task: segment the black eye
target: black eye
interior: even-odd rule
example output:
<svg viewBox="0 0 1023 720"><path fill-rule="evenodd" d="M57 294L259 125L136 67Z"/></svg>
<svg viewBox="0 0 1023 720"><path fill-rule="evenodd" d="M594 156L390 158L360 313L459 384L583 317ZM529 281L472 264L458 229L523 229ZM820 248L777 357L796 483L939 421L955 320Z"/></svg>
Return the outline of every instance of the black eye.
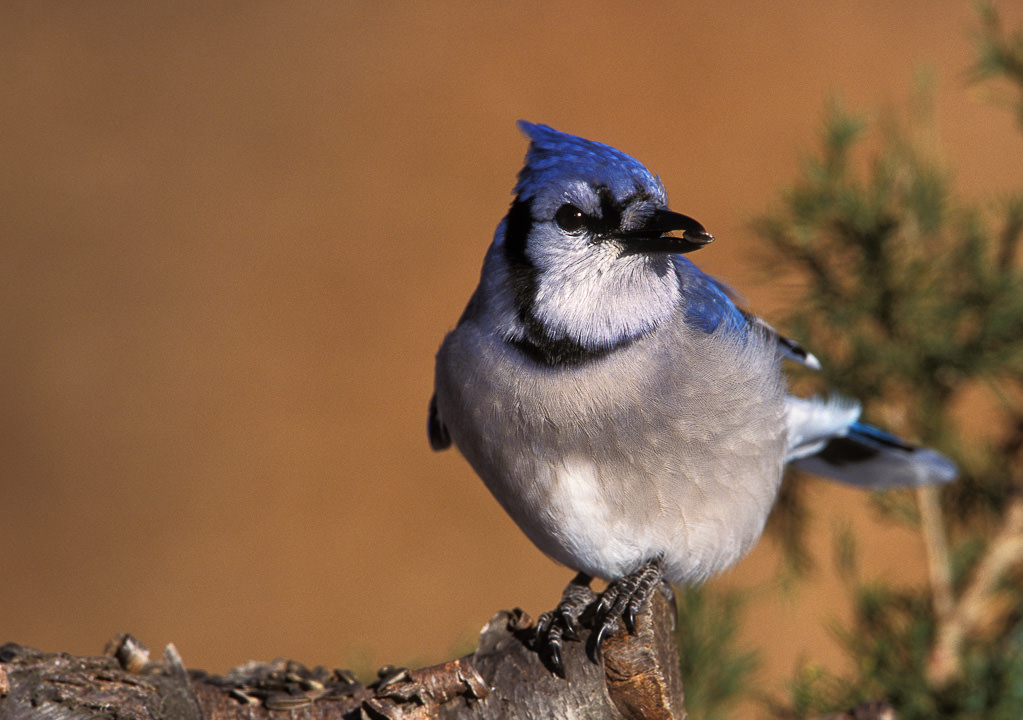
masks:
<svg viewBox="0 0 1023 720"><path fill-rule="evenodd" d="M586 216L580 209L571 204L564 204L556 212L554 219L558 226L565 232L574 233L578 232L584 228L586 224Z"/></svg>

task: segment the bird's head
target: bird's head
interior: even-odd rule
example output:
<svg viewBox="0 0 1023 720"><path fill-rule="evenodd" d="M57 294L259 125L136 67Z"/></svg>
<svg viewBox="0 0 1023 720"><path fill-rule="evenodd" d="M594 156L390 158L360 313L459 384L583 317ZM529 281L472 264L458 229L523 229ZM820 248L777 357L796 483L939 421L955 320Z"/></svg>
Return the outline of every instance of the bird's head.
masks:
<svg viewBox="0 0 1023 720"><path fill-rule="evenodd" d="M700 223L687 216L668 210L666 194L660 179L632 157L610 146L557 131L547 126L520 121L519 126L531 141L525 164L518 177L515 202L529 204L532 236L527 243L538 247L547 244L568 247L604 246L599 252L611 251L620 255L675 253L687 253L701 248L714 239Z"/></svg>
<svg viewBox="0 0 1023 720"><path fill-rule="evenodd" d="M677 300L678 286L669 255L695 251L714 239L699 222L668 209L663 183L638 161L615 148L554 130L546 126L520 121L519 126L531 141L515 190L516 196L503 227L503 254L512 273L520 315L535 337L566 338L585 344L613 345L662 320Z"/></svg>

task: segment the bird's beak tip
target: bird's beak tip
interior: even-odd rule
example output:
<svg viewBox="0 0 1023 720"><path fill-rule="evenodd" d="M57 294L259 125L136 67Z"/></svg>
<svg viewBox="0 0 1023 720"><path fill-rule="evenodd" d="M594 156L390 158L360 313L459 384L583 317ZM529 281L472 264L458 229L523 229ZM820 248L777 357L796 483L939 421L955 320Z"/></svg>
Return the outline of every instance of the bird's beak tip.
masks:
<svg viewBox="0 0 1023 720"><path fill-rule="evenodd" d="M682 233L682 238L694 244L705 245L709 244L715 240L714 236L704 230L696 231L688 230Z"/></svg>

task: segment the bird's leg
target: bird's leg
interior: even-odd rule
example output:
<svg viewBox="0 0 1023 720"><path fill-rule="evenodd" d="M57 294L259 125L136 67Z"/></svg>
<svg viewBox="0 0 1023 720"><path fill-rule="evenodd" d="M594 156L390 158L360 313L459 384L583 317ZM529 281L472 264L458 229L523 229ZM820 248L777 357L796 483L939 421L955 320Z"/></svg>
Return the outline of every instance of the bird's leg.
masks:
<svg viewBox="0 0 1023 720"><path fill-rule="evenodd" d="M574 640L578 639L579 615L596 600L597 595L589 586L592 579L589 575L579 572L565 588L561 600L555 609L544 613L539 617L536 632L536 648L547 661L551 669L560 677L565 677L561 654L564 639Z"/></svg>
<svg viewBox="0 0 1023 720"><path fill-rule="evenodd" d="M601 643L605 636L617 629L619 616L624 621L627 629L632 634L635 630L635 617L656 588L664 579L660 556L648 561L636 571L610 583L601 596L595 610L593 631L589 639L587 649L591 659L595 662L599 660Z"/></svg>

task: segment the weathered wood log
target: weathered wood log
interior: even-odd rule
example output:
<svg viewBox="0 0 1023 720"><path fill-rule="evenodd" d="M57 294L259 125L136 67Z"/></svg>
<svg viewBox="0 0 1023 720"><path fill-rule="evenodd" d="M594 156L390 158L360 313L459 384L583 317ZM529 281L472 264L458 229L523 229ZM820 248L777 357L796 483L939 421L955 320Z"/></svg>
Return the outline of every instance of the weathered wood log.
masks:
<svg viewBox="0 0 1023 720"><path fill-rule="evenodd" d="M130 635L118 636L108 647L105 657L85 657L46 653L12 644L0 646L0 720L233 720L237 719L338 720L507 720L541 718L563 718L683 720L686 716L674 633L675 613L673 602L657 591L638 618L634 634L620 630L605 639L600 664L590 661L584 647L590 631L585 627L578 640L565 641L562 657L566 678L559 678L544 665L534 648L535 623L521 610L498 612L482 630L475 653L442 664L419 669L383 667L374 682L363 685L348 671L306 667L292 660L245 664L220 677L185 668L173 645L166 648L161 662L149 662L148 651ZM886 704L864 705L832 720L893 720L894 714Z"/></svg>
<svg viewBox="0 0 1023 720"><path fill-rule="evenodd" d="M501 611L482 630L476 652L440 665L414 670L383 667L376 682L363 686L347 671L307 668L296 662L249 663L219 677L186 669L171 646L161 662L148 662L146 653L134 639L125 635L112 644L105 657L76 657L64 654L49 654L8 644L0 652L0 719L26 719L213 720L275 718L412 718L417 719L608 718L684 718L677 651L673 635L674 607L658 592L647 610L640 615L634 635L620 630L605 641L601 664L592 662L584 651L588 630L576 641L566 641L563 653L566 680L556 676L543 664L533 646L536 625L521 611Z"/></svg>

